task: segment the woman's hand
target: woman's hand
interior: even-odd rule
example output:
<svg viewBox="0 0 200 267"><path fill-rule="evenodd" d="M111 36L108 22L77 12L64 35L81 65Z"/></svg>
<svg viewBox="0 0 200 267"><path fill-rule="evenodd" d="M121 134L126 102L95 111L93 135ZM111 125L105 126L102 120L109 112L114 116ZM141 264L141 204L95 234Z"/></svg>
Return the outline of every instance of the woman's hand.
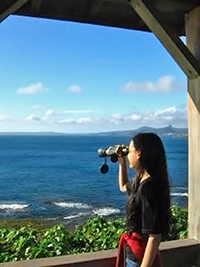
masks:
<svg viewBox="0 0 200 267"><path fill-rule="evenodd" d="M121 159L126 160L126 156L124 156L122 150L123 150L123 146L121 145L119 145L116 151L116 153L118 157L119 161Z"/></svg>

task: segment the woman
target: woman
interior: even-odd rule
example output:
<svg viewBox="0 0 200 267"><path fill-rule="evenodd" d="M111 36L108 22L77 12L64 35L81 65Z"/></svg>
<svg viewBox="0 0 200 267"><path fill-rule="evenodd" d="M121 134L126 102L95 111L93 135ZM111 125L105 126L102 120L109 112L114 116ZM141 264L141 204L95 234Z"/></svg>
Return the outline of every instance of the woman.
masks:
<svg viewBox="0 0 200 267"><path fill-rule="evenodd" d="M135 179L131 182L128 181L127 161L119 149L117 153L119 161L119 186L121 191L126 191L129 196L127 201L126 212L127 231L122 236L119 243L118 257L117 259L116 266L137 267L145 267L162 266L161 256L158 249L161 239L163 240L167 235L169 230L170 214L170 200L168 174L164 147L160 138L155 133L140 133L133 138L130 143L128 156L127 156L130 166L135 169L136 173Z"/></svg>

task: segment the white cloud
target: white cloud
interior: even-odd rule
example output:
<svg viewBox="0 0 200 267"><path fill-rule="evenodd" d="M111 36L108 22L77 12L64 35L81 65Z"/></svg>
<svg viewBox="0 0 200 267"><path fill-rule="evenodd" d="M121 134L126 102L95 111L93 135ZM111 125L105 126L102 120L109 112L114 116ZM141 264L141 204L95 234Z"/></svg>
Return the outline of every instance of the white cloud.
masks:
<svg viewBox="0 0 200 267"><path fill-rule="evenodd" d="M77 119L66 119L57 121L58 124L89 124L93 122L93 119L90 117L81 117Z"/></svg>
<svg viewBox="0 0 200 267"><path fill-rule="evenodd" d="M124 118L122 114L118 113L113 113L115 114L111 114L110 121L111 124L117 125L123 122Z"/></svg>
<svg viewBox="0 0 200 267"><path fill-rule="evenodd" d="M165 109L159 110L155 112L155 116L158 116L156 117L161 116L173 116L177 111L177 107L173 106L171 107L169 107Z"/></svg>
<svg viewBox="0 0 200 267"><path fill-rule="evenodd" d="M173 92L178 90L183 87L182 86L173 76L162 76L164 77L160 77L157 81L153 82L149 81L137 82L130 82L126 83L123 87L123 91L126 92L143 92L162 93L166 93Z"/></svg>
<svg viewBox="0 0 200 267"><path fill-rule="evenodd" d="M99 119L99 123L105 124L111 124L125 129L130 128L134 129L143 126L161 127L170 124L174 125L178 127L187 127L187 107L176 106L172 106L164 109L154 110L150 110L142 112L135 112L127 114L122 114L116 113L111 115L105 119L103 117Z"/></svg>
<svg viewBox="0 0 200 267"><path fill-rule="evenodd" d="M25 120L30 121L40 121L40 118L36 116L35 116L32 114L28 115L25 119Z"/></svg>
<svg viewBox="0 0 200 267"><path fill-rule="evenodd" d="M78 121L75 121L79 124L86 124L94 122L92 121L94 120L90 117L82 117L76 120Z"/></svg>
<svg viewBox="0 0 200 267"><path fill-rule="evenodd" d="M92 131L92 128L97 126L104 131L107 129L111 130L115 129L117 130L122 129L135 129L142 126L163 127L170 124L176 127L187 127L187 107L182 107L172 106L163 109L155 110L150 110L142 112L143 111L135 111L131 113L122 114L120 113L114 113L109 115L99 116L93 117L95 116L81 116L77 118L69 118L58 121L54 123L65 125L88 125L88 131Z"/></svg>
<svg viewBox="0 0 200 267"><path fill-rule="evenodd" d="M46 120L48 120L52 118L55 114L54 110L50 109L48 109L45 113L44 117L41 119Z"/></svg>
<svg viewBox="0 0 200 267"><path fill-rule="evenodd" d="M134 113L128 116L128 118L132 121L140 121L142 118L142 116L143 115Z"/></svg>
<svg viewBox="0 0 200 267"><path fill-rule="evenodd" d="M95 110L65 110L67 111L63 111L62 114L78 114L89 113L93 113L97 111Z"/></svg>
<svg viewBox="0 0 200 267"><path fill-rule="evenodd" d="M55 112L51 109L50 109L46 111L45 116L46 116L50 117L54 115Z"/></svg>
<svg viewBox="0 0 200 267"><path fill-rule="evenodd" d="M7 115L3 114L0 114L0 122L8 121L10 119Z"/></svg>
<svg viewBox="0 0 200 267"><path fill-rule="evenodd" d="M72 93L81 93L82 92L82 88L78 85L72 85L68 87L67 90Z"/></svg>
<svg viewBox="0 0 200 267"><path fill-rule="evenodd" d="M122 120L123 118L122 114L118 113L115 113L111 115L112 118L118 120Z"/></svg>
<svg viewBox="0 0 200 267"><path fill-rule="evenodd" d="M40 82L37 83L29 85L26 87L22 87L18 89L17 89L16 93L19 94L33 95L36 94L41 93L47 91L48 91L48 89L44 87L44 85Z"/></svg>
<svg viewBox="0 0 200 267"><path fill-rule="evenodd" d="M115 113L104 115L103 114L96 116L82 116L76 115L76 119L74 116L70 116L63 117L63 114L55 113L55 111L51 109L47 110L45 114L46 120L43 118L32 113L24 119L13 117L12 120L3 114L0 114L0 126L2 127L2 131L13 128L16 131L34 131L32 132L42 131L75 132L79 133L84 132L92 132L99 131L97 132L131 129L136 129L142 126L160 127L164 127L170 124L176 127L187 127L187 106L170 106L162 109L141 111L134 110L134 112L126 113Z"/></svg>
<svg viewBox="0 0 200 267"><path fill-rule="evenodd" d="M186 128L187 122L187 108L185 107L179 107L173 106L167 108L154 111L151 111L143 113L140 121L141 121L143 125L146 125L151 126L151 125L155 126L171 124L174 125L179 125L182 127L181 125L185 125Z"/></svg>
<svg viewBox="0 0 200 267"><path fill-rule="evenodd" d="M42 105L37 104L30 107L32 108L29 109L34 110L40 110L44 108L44 106Z"/></svg>
<svg viewBox="0 0 200 267"><path fill-rule="evenodd" d="M75 123L75 120L71 119L63 119L65 120L61 120L57 121L57 124L70 124Z"/></svg>

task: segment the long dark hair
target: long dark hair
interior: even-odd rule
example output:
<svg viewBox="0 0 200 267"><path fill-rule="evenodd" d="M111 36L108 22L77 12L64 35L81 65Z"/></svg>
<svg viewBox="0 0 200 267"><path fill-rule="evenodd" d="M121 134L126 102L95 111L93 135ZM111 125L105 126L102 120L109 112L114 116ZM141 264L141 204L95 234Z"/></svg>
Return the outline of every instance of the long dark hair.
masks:
<svg viewBox="0 0 200 267"><path fill-rule="evenodd" d="M133 142L135 149L140 151L139 166L138 166L136 175L131 185L131 192L127 204L127 210L128 214L131 214L134 204L134 198L142 176L145 170L147 171L151 178L153 182L155 190L155 194L157 195L159 202L160 218L163 224L164 234L166 235L169 230L170 222L170 197L169 182L167 166L165 151L164 146L160 138L156 134L152 133L140 133L135 136L131 139Z"/></svg>

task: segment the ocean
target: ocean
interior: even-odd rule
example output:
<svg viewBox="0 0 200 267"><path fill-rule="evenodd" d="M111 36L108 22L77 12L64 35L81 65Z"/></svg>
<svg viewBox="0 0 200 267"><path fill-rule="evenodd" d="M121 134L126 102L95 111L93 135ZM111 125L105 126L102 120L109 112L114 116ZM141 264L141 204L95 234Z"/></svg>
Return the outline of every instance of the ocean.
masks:
<svg viewBox="0 0 200 267"><path fill-rule="evenodd" d="M0 193L0 218L27 218L46 219L50 221L60 222L66 225L78 225L95 216L103 216L107 217L120 216L124 216L127 197L126 193L121 193L118 186L118 164L111 162L109 158L106 160L109 167L109 172L103 175L100 171L100 167L104 163L104 159L99 157L97 151L100 148L122 143L129 144L130 137L124 136L72 135L0 135L0 178L1 182ZM188 148L187 139L181 139L169 137L163 137L162 139L165 146L170 177L171 193L172 202L177 204L183 207L187 205L188 169ZM130 168L129 172L130 178L133 178L134 172Z"/></svg>

